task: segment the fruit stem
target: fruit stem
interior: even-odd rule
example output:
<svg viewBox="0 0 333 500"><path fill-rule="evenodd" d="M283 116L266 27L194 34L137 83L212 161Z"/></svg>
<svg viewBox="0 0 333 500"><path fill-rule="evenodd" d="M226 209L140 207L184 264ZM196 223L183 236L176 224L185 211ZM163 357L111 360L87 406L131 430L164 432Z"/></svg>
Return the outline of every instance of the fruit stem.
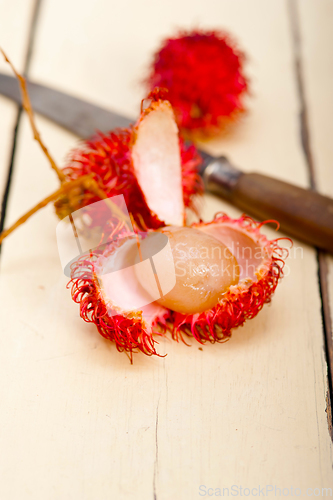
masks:
<svg viewBox="0 0 333 500"><path fill-rule="evenodd" d="M92 179L90 175L88 175L72 181L62 183L60 188L50 195L41 201L20 218L10 227L0 234L0 246L2 241L18 227L29 219L32 215L45 206L73 189L81 186L102 199L105 199L107 205L114 214L123 221L130 230L130 221L126 216L105 194L98 186L94 179Z"/></svg>
<svg viewBox="0 0 333 500"><path fill-rule="evenodd" d="M48 159L50 163L52 168L56 173L60 181L61 182L65 182L66 178L63 172L59 169L51 155L46 147L42 141L39 133L36 126L35 121L34 114L28 92L25 78L19 74L1 47L0 46L0 50L6 62L9 64L13 71L19 82L22 96L22 105L26 112L28 116L35 140L39 143L44 153Z"/></svg>
<svg viewBox="0 0 333 500"><path fill-rule="evenodd" d="M124 222L128 229L131 230L131 221L121 210L116 204L112 202L98 185L96 181L89 174L78 179L71 181L66 181L66 176L56 164L53 158L44 144L36 126L34 114L29 95L25 78L19 74L0 46L0 51L6 61L12 69L19 82L22 96L22 105L28 116L31 128L33 132L34 138L39 144L42 150L49 161L52 168L56 173L61 184L60 188L40 202L21 217L9 228L0 233L0 243L18 227L31 217L36 212L61 196L75 188L80 187L89 191L100 198L105 200L106 205L110 208L111 212Z"/></svg>

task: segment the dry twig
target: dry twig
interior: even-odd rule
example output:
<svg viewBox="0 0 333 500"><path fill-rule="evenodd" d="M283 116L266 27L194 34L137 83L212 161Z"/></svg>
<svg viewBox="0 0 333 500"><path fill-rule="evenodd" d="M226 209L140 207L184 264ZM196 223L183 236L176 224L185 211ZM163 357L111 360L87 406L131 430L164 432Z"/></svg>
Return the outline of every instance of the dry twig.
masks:
<svg viewBox="0 0 333 500"><path fill-rule="evenodd" d="M21 217L9 228L0 234L0 243L18 227L29 219L36 212L51 202L79 187L89 191L100 198L106 200L106 204L115 216L124 221L128 228L132 227L128 217L121 211L117 205L110 200L91 175L87 175L75 180L67 182L65 174L59 168L43 142L36 126L34 114L29 95L25 78L19 74L0 46L0 51L8 64L10 65L19 82L22 96L22 104L28 116L34 138L39 144L41 148L48 160L52 168L56 173L61 184L60 188L40 202Z"/></svg>

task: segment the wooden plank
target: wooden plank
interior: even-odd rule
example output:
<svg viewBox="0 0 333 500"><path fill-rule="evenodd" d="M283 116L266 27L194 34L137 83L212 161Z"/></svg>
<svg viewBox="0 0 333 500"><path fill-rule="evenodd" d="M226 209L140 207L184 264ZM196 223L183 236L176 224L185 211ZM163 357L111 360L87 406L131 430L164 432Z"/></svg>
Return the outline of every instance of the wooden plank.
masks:
<svg viewBox="0 0 333 500"><path fill-rule="evenodd" d="M333 35L332 31L333 15L333 4L329 1L316 2L312 0L306 0L297 4L300 23L300 29L305 93L307 101L310 130L311 148L314 165L316 185L321 192L329 196L333 197L333 174L331 166L333 155L333 149L331 127L331 120L333 109L332 85L333 79ZM325 305L325 316L327 343L331 365L331 378L333 373L333 341L332 337L333 305L333 256L322 256L322 274L323 298Z"/></svg>
<svg viewBox="0 0 333 500"><path fill-rule="evenodd" d="M270 306L266 306L259 316L234 333L232 340L224 345L206 345L201 352L194 341L190 347L164 339L159 348L169 356L160 360L137 355L133 365L79 318L76 305L71 302L60 267L55 238L56 219L50 206L17 231L4 244L0 297L4 307L0 354L0 376L6 383L0 395L4 409L0 430L2 480L0 488L2 498L57 499L61 498L188 499L199 497L199 485L216 488L239 486L252 488L271 484L281 488L329 487L332 479L332 453L325 412L327 390L315 252L297 242L288 262L287 273ZM100 0L90 3L49 0L43 6L31 76L133 116L143 93L136 83L160 37L169 34L174 26L192 26L199 18L201 27L222 26L232 31L249 53L253 90L250 115L231 136L209 145L215 153L225 152L244 169L266 172L305 186L308 178L298 137L298 109L289 21L285 4L277 0L201 2L171 0L162 15L160 5L152 1L119 3L116 7ZM58 185L38 149L25 119L19 137L14 189L9 212L9 223ZM43 119L38 120L43 137L59 162L77 139ZM217 210L240 213L212 196L206 197L204 216L208 221Z"/></svg>
<svg viewBox="0 0 333 500"><path fill-rule="evenodd" d="M34 0L25 1L23 0L14 0L10 2L6 2L6 0L0 0L0 19L1 47L6 51L18 68L22 70L24 66L26 55L26 47L31 21L31 17L33 14ZM1 212L1 205L6 184L13 144L14 131L17 118L17 106L4 97L0 96L0 201L0 214ZM10 71L7 65L1 55L0 60L0 72L6 72Z"/></svg>

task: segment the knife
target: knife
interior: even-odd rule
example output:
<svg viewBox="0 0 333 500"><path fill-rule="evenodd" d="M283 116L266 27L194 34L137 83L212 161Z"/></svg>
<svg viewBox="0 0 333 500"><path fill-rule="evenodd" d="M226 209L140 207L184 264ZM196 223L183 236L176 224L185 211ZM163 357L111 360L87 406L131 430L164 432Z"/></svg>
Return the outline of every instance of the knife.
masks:
<svg viewBox="0 0 333 500"><path fill-rule="evenodd" d="M279 221L281 228L284 232L315 246L333 253L333 200L310 190L301 188L266 175L255 173L245 173L231 164L226 156L214 157L203 151L199 151L203 160L200 172L206 187L209 191L218 195L247 213L260 220L273 219ZM132 120L116 113L48 87L27 81L32 106L35 111L82 138L89 138L98 130L105 132L118 127L128 127ZM18 82L14 77L0 73L0 93L21 105L21 96Z"/></svg>

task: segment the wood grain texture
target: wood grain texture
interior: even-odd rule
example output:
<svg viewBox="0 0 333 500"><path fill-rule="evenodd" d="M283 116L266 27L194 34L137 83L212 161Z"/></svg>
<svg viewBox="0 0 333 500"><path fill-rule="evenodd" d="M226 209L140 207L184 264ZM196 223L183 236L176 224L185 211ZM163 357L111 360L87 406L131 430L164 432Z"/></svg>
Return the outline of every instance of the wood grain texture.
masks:
<svg viewBox="0 0 333 500"><path fill-rule="evenodd" d="M136 355L133 364L80 319L77 308L65 287L66 279L61 273L55 236L56 219L50 206L17 231L3 245L0 302L3 306L0 363L2 412L0 429L1 469L0 497L40 500L66 498L85 500L127 499L190 500L199 497L199 485L220 488L236 485L250 488L270 484L288 488L329 487L332 483L332 450L325 412L327 385L315 250L296 241L287 266L285 279L278 288L271 305L235 333L228 344L200 346L192 341L190 347L165 339L160 342L160 352L169 354L163 360ZM211 152L227 154L245 170L271 174L306 187L307 175L298 133L298 101L294 77L291 38L286 5L279 0L195 1L169 2L167 10L154 0L113 4L102 0L93 2L44 0L30 76L130 115L137 113L143 90L136 84L160 38L177 26L225 27L233 32L248 52L253 91L250 116L229 136L210 143ZM57 181L37 147L24 118L19 136L13 190L10 202L8 224L57 186ZM60 163L77 139L41 118L38 124L46 143ZM238 216L240 212L217 198L206 195L202 214L207 221L219 210ZM277 234L267 227L270 238Z"/></svg>
<svg viewBox="0 0 333 500"><path fill-rule="evenodd" d="M34 0L14 0L10 2L4 0L0 0L0 45L8 54L21 71L24 67L26 56L27 43L31 21L31 18L33 14ZM13 144L14 132L17 119L17 113L18 107L7 99L0 96L0 210L6 184ZM11 70L0 55L0 71L4 72L8 72Z"/></svg>
<svg viewBox="0 0 333 500"><path fill-rule="evenodd" d="M297 1L297 7L299 18L304 80L305 92L308 106L309 124L309 129L311 136L311 147L314 166L314 171L317 188L323 194L333 197L333 176L332 165L333 153L332 130L333 96L332 92L333 78L333 3L327 0L317 3L313 0ZM320 257L323 263L323 271L322 276L324 300L326 304L325 317L327 341L331 365L331 378L333 373L333 340L332 336L333 326L333 257L328 255Z"/></svg>

